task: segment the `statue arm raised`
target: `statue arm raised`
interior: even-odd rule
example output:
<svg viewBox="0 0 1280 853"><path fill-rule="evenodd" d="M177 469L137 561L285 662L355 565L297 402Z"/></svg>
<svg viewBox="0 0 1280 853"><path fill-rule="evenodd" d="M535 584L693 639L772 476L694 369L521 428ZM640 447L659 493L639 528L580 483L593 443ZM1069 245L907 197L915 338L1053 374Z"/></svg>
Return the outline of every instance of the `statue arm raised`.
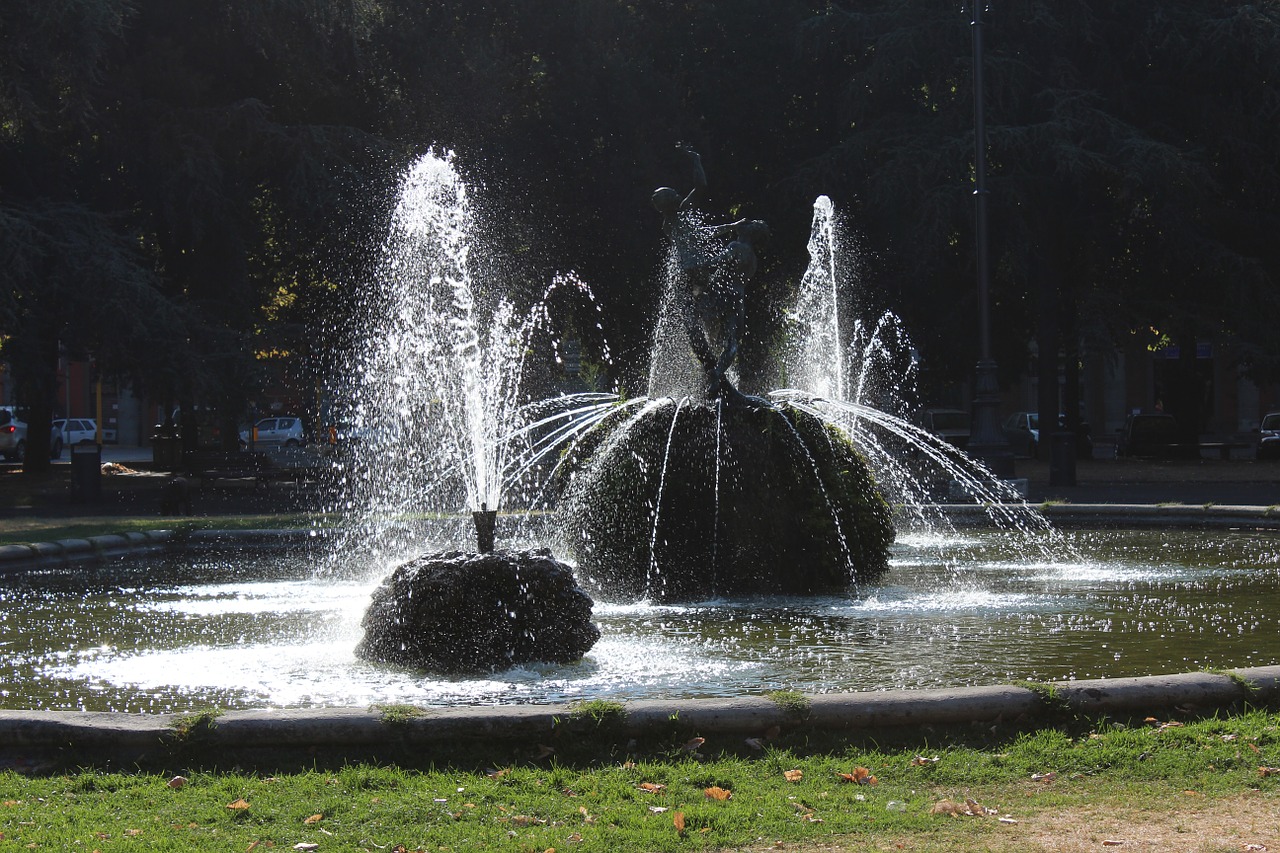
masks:
<svg viewBox="0 0 1280 853"><path fill-rule="evenodd" d="M692 165L694 177L694 186L681 202L680 209L684 210L691 206L694 198L698 191L707 188L707 179L701 161L700 155L685 143L681 142L676 145L677 149L689 156Z"/></svg>

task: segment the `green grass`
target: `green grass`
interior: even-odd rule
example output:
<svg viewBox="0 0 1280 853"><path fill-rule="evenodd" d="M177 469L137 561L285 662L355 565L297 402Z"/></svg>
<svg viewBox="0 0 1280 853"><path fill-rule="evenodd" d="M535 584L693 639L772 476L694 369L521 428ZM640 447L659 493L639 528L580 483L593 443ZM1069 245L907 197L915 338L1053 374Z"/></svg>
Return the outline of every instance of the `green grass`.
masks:
<svg viewBox="0 0 1280 853"><path fill-rule="evenodd" d="M913 742L890 748L867 739L813 751L796 738L749 758L703 746L707 761L687 754L665 759L627 756L575 765L526 761L487 771L360 766L273 775L192 769L182 787L169 787L168 775L79 772L35 778L0 771L0 848L21 849L259 850L315 843L319 850L405 850L590 851L675 851L817 843L851 850L876 849L888 840L916 840L922 849L985 850L1004 828L995 818L958 820L929 813L938 800L971 798L1014 819L1057 819L1077 808L1176 812L1189 791L1206 801L1256 792L1272 803L1280 793L1280 777L1260 775L1258 767L1280 765L1280 714L1257 711L1176 726L1095 721L1074 731L1053 728L991 737L979 745L919 732ZM862 767L876 777L876 784L858 784L842 779ZM732 792L728 800L708 797L708 789Z"/></svg>

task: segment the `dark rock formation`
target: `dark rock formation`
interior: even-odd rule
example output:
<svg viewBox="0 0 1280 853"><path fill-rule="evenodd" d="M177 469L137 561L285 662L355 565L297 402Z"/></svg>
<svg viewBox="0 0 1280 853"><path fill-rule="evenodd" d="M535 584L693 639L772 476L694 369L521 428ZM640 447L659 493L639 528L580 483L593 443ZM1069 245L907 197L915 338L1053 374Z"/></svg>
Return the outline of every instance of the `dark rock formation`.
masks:
<svg viewBox="0 0 1280 853"><path fill-rule="evenodd" d="M362 623L366 633L355 652L362 658L415 667L440 674L469 674L490 672L533 662L571 663L582 658L600 636L591 619L592 599L576 584L571 569L543 550L520 552L467 553L455 552L423 556L399 566L374 594Z"/></svg>
<svg viewBox="0 0 1280 853"><path fill-rule="evenodd" d="M672 402L639 415L628 409L602 423L574 451L568 462L574 474L563 505L566 545L575 557L581 582L594 594L613 600L691 601L722 595L843 593L853 584L873 580L884 572L894 533L890 509L880 494L864 460L843 432L795 408L730 406Z"/></svg>

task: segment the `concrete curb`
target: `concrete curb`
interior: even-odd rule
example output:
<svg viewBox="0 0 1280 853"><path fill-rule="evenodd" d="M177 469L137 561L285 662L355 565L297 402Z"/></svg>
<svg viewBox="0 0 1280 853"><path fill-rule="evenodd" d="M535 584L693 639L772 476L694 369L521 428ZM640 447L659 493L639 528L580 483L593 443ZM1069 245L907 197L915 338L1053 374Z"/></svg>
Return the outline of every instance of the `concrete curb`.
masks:
<svg viewBox="0 0 1280 853"><path fill-rule="evenodd" d="M66 539L53 542L0 545L0 574L24 569L60 567L114 557L195 548L251 547L259 550L307 547L325 543L331 533L325 529L295 529L199 530L183 532L166 529L103 535L80 539Z"/></svg>
<svg viewBox="0 0 1280 853"><path fill-rule="evenodd" d="M1260 706L1280 701L1280 666L1234 670L1226 674L1199 672L1157 676L1054 683L1041 690L1015 686L811 695L789 707L767 697L633 702L606 728L597 726L572 705L481 707L438 707L409 710L394 718L376 709L343 708L228 711L209 722L192 741L211 754L294 751L309 755L347 751L420 757L437 747L456 747L461 744L512 741L526 746L545 742L563 726L622 740L676 729L710 739L761 735L772 727L839 732L1032 720L1067 711L1093 716L1106 714L1125 717L1152 714L1174 708L1203 715L1249 702ZM132 762L185 745L177 730L184 718L174 715L130 715L111 712L26 711L0 710L0 754L86 756L110 755L115 761Z"/></svg>
<svg viewBox="0 0 1280 853"><path fill-rule="evenodd" d="M1251 506L1160 504L1078 504L1049 502L1029 505L1058 528L1167 528L1280 530L1280 511L1273 507ZM990 519L984 507L974 504L949 504L942 507L943 515L959 526L991 526Z"/></svg>

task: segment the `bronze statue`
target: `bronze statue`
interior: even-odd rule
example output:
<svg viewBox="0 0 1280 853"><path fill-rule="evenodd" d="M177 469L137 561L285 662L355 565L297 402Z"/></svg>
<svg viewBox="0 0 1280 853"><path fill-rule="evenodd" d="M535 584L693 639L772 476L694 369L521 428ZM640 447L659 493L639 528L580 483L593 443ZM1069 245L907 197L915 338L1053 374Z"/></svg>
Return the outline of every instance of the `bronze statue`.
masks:
<svg viewBox="0 0 1280 853"><path fill-rule="evenodd" d="M725 375L737 356L744 306L746 284L755 274L758 264L755 246L769 236L769 229L763 221L741 219L735 222L709 226L699 224L691 212L694 197L707 183L700 156L682 142L676 146L691 158L696 184L685 197L671 187L660 188L652 195L652 204L663 215L663 234L672 245L684 286L682 312L691 347L706 376L708 398L739 404L751 404L752 400L736 390ZM712 338L724 341L720 355L716 356L711 343ZM722 247L717 241L730 237L730 242Z"/></svg>

